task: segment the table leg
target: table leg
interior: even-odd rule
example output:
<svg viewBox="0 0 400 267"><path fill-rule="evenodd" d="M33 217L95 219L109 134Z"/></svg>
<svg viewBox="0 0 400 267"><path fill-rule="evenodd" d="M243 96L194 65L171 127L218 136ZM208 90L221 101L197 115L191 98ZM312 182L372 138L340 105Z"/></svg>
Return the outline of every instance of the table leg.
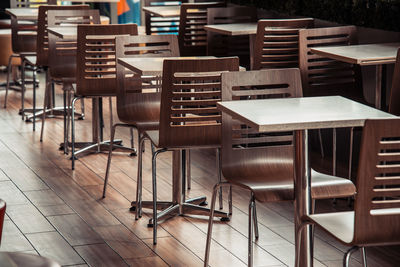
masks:
<svg viewBox="0 0 400 267"><path fill-rule="evenodd" d="M298 130L295 134L295 200L294 204L295 212L295 232L297 233L297 230L301 223L301 219L303 215L310 214L311 208L311 203L310 180L311 182L308 150L308 130ZM313 267L313 261L312 263L313 256L311 252L311 244L312 240L311 235L311 226L306 226L302 233L301 240L301 250L296 249L295 262L299 262L301 267ZM296 236L295 244L297 244L297 234Z"/></svg>
<svg viewBox="0 0 400 267"><path fill-rule="evenodd" d="M380 109L381 109L381 97L382 81L382 65L377 65L376 68L376 75L375 92L375 108Z"/></svg>

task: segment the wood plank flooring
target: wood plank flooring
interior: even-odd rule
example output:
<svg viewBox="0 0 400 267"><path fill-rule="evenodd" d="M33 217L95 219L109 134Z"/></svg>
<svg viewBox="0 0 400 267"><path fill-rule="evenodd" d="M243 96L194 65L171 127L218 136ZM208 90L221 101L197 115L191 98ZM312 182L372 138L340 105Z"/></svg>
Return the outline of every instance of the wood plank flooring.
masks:
<svg viewBox="0 0 400 267"><path fill-rule="evenodd" d="M152 229L147 227L150 211L146 211L140 220L135 221L133 213L129 211L130 203L135 197L137 159L124 153L114 153L107 195L106 199L101 198L107 155L103 153L87 155L76 162L76 170L72 172L70 158L58 150L58 144L62 141L63 123L61 118L46 119L44 142L39 141L41 124L38 120L36 133L32 131L32 123L23 122L18 114L21 93L10 91L7 109L3 109L4 91L0 92L0 197L7 202L7 212L0 251L18 251L42 255L53 259L65 266L202 266L205 248L207 221L205 217L175 217L160 224L158 234L159 238L156 247L152 243ZM254 266L294 266L294 232L292 203L257 203L260 238L254 245ZM234 193L234 207L232 220L227 223L215 222L210 263L214 266L247 266L247 216L249 193L235 188ZM205 195L210 199L212 186L217 181L214 151L193 151L192 156L192 189L188 191L188 197ZM315 240L315 266L341 266L343 254L347 248L317 229ZM400 266L400 247L367 248L369 267ZM171 153L163 153L158 160L158 199L171 200ZM91 139L91 109L90 100L85 100L86 119L77 123L77 141L86 141ZM147 144L144 160L143 199L151 200L151 169L150 148ZM330 200L317 202L317 210L348 209L346 202L340 199L334 208ZM104 100L105 137L109 135L108 103ZM122 138L125 144L129 144L129 132L125 129L117 131L117 137ZM43 74L39 74L42 82L37 90L39 107L42 103L43 89ZM32 104L32 89L28 88L26 96L26 107ZM359 254L354 254L351 266L361 266ZM57 103L62 104L60 89L57 85ZM0 82L5 81L5 73L0 73Z"/></svg>

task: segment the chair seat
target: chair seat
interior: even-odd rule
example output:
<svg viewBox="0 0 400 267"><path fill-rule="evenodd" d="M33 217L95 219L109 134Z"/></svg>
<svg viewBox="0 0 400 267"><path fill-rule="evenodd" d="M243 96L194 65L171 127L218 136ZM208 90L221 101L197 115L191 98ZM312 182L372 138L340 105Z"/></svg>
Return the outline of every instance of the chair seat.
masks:
<svg viewBox="0 0 400 267"><path fill-rule="evenodd" d="M31 53L24 54L26 53L22 53L20 54L22 58L22 59L26 61L29 65L34 66L36 65L37 59L36 55L35 55Z"/></svg>
<svg viewBox="0 0 400 267"><path fill-rule="evenodd" d="M0 29L11 29L11 20L9 19L1 19L0 22Z"/></svg>
<svg viewBox="0 0 400 267"><path fill-rule="evenodd" d="M311 184L312 186L311 194L313 199L337 198L352 196L356 193L356 188L352 181L348 179L320 173L316 171L312 170L311 174L312 180Z"/></svg>
<svg viewBox="0 0 400 267"><path fill-rule="evenodd" d="M137 130L140 132L150 131L154 131L158 130L159 126L159 122L151 121L153 122L136 122L132 124L137 128ZM158 133L157 136L158 138ZM157 142L158 144L158 141Z"/></svg>
<svg viewBox="0 0 400 267"><path fill-rule="evenodd" d="M313 214L308 216L309 219L320 226L323 229L334 236L340 241L347 244L351 243L353 241L354 233L354 225L355 215L354 211L348 211L346 212L338 212L317 214Z"/></svg>

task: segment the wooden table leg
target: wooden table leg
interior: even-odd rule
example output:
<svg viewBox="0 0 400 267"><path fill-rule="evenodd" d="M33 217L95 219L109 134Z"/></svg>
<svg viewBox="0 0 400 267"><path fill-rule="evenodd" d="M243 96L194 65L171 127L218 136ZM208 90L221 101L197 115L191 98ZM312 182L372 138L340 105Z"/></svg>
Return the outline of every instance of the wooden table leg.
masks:
<svg viewBox="0 0 400 267"><path fill-rule="evenodd" d="M295 200L294 204L295 214L295 234L301 223L301 219L303 215L310 214L311 208L311 201L310 182L311 180L310 173L308 149L308 130L303 131L299 130L295 132ZM300 267L308 267L313 266L310 246L312 241L311 236L311 229L309 225L302 231L300 251L296 249L295 262L300 261ZM297 235L296 233L295 244L297 244Z"/></svg>

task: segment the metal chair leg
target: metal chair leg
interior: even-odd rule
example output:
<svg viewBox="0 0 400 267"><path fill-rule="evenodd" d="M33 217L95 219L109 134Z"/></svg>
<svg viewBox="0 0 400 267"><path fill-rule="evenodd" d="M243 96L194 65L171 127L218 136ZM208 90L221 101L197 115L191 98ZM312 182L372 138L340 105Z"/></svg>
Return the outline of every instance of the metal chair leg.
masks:
<svg viewBox="0 0 400 267"><path fill-rule="evenodd" d="M107 164L104 183L103 189L103 193L102 197L105 198L106 194L106 189L108 182L109 174L111 163L112 154L114 139L116 129L117 125L113 125L112 130L111 128L111 133L109 149Z"/></svg>
<svg viewBox="0 0 400 267"><path fill-rule="evenodd" d="M186 172L187 188L189 191L191 188L191 150L189 150L191 149L187 150L187 161Z"/></svg>
<svg viewBox="0 0 400 267"><path fill-rule="evenodd" d="M324 150L323 146L322 137L321 129L318 130L318 135L320 146L320 150L322 158L324 158Z"/></svg>
<svg viewBox="0 0 400 267"><path fill-rule="evenodd" d="M222 181L221 164L222 159L221 158L221 149L219 148L218 147L216 151L217 167L218 179L218 183L221 183ZM222 189L220 186L219 193L219 207L222 211L223 207L223 196Z"/></svg>
<svg viewBox="0 0 400 267"><path fill-rule="evenodd" d="M145 139L143 135L144 134L139 134L138 154L138 166L137 179L136 198L136 202L135 219L138 220L141 216L142 206L141 208L142 198L142 176L143 156L143 149Z"/></svg>
<svg viewBox="0 0 400 267"><path fill-rule="evenodd" d="M229 215L232 215L233 209L232 193L232 186L230 186L229 189L228 203L229 209Z"/></svg>
<svg viewBox="0 0 400 267"><path fill-rule="evenodd" d="M69 152L68 143L69 145L69 135L71 119L71 99L74 94L74 89L72 85L73 84L70 84L70 88L67 91L67 109L66 120L67 118L66 124L65 137L64 150L67 155Z"/></svg>
<svg viewBox="0 0 400 267"><path fill-rule="evenodd" d="M296 244L295 248L296 252L295 265L296 267L300 267L300 250L302 238L302 233L305 227L309 225L311 223L306 221L301 223L296 230L296 234L295 232L296 238ZM311 252L310 254L313 255L313 245L311 242L310 246ZM313 260L312 258L311 261Z"/></svg>
<svg viewBox="0 0 400 267"><path fill-rule="evenodd" d="M21 68L21 78L22 82L21 91L21 115L23 121L25 116L24 112L24 108L25 92L25 61L22 61Z"/></svg>
<svg viewBox="0 0 400 267"><path fill-rule="evenodd" d="M219 190L222 185L221 183L217 183L214 187L212 197L210 209L210 213L208 227L207 235L206 248L204 262L204 267L208 267L210 251L211 240L212 236L213 220L215 208L217 194Z"/></svg>
<svg viewBox="0 0 400 267"><path fill-rule="evenodd" d="M72 170L74 170L75 164L75 116L74 111L75 103L79 98L80 97L76 97L72 100L71 105L71 144L72 156L71 161L72 159L72 166L71 164Z"/></svg>
<svg viewBox="0 0 400 267"><path fill-rule="evenodd" d="M36 125L36 80L37 68L35 67L33 67L33 131L35 131Z"/></svg>
<svg viewBox="0 0 400 267"><path fill-rule="evenodd" d="M366 251L365 247L361 247L361 251L362 259L363 267L367 267L367 258Z"/></svg>
<svg viewBox="0 0 400 267"><path fill-rule="evenodd" d="M258 240L259 236L258 222L257 217L256 204L255 199L252 201L254 201L253 216L254 229L255 235L255 239ZM254 196L252 197L254 198Z"/></svg>
<svg viewBox="0 0 400 267"><path fill-rule="evenodd" d="M253 266L253 221L254 207L255 205L254 196L252 192L249 206L249 211L248 209L249 214L248 221L248 266L251 267Z"/></svg>
<svg viewBox="0 0 400 267"><path fill-rule="evenodd" d="M6 108L7 102L8 93L10 85L10 78L12 71L12 59L14 56L15 55L10 55L8 63L7 72L6 89L5 97L4 108Z"/></svg>
<svg viewBox="0 0 400 267"><path fill-rule="evenodd" d="M49 80L47 84L46 82L44 98L43 103L43 111L46 111L47 106L49 105L49 101L48 101L50 96L49 95L50 86L50 82ZM43 112L42 115L42 123L41 127L40 142L42 142L43 141L44 127L46 116L46 112ZM47 68L46 72L46 76L48 76L48 74L49 70Z"/></svg>
<svg viewBox="0 0 400 267"><path fill-rule="evenodd" d="M358 250L358 247L356 246L351 247L346 253L345 253L343 261L343 266L348 267L349 267L350 260L351 256L351 254L357 250Z"/></svg>

